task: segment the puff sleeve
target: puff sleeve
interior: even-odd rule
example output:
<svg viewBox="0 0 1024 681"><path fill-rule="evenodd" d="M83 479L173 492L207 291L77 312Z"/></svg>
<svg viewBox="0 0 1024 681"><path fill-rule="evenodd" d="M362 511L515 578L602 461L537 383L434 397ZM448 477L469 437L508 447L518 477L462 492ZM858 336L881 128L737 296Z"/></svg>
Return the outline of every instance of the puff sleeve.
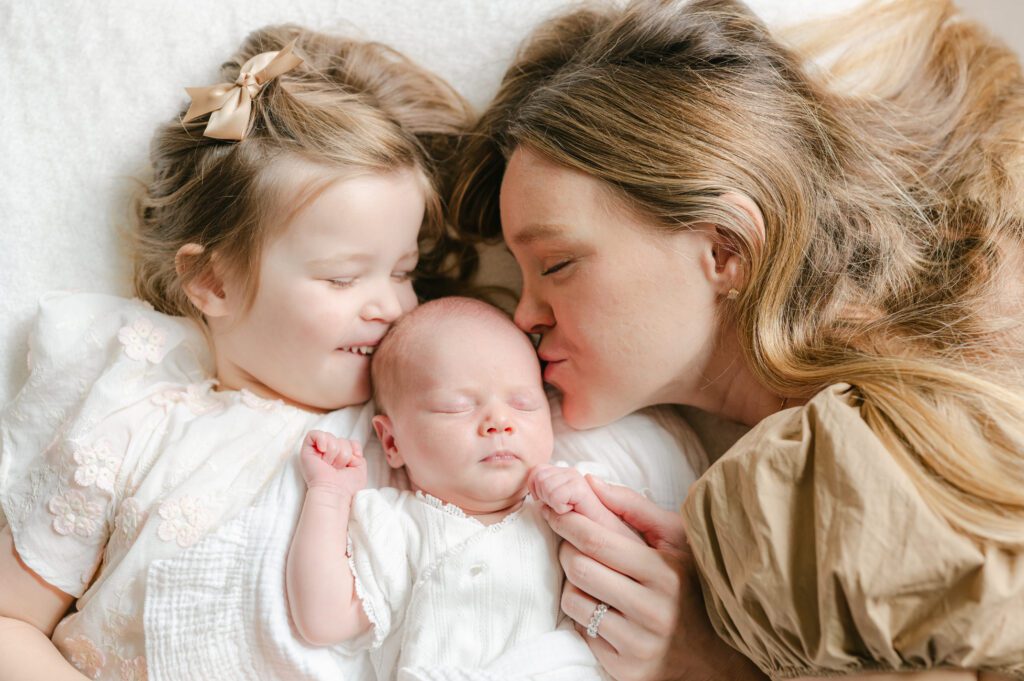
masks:
<svg viewBox="0 0 1024 681"><path fill-rule="evenodd" d="M401 626L412 588L412 573L409 561L405 527L402 522L399 506L409 499L409 493L392 488L362 490L354 497L348 530L348 545L349 563L354 577L356 593L373 628L369 635L347 642L343 646L346 650L376 649L390 633Z"/></svg>
<svg viewBox="0 0 1024 681"><path fill-rule="evenodd" d="M183 320L162 315L140 301L103 295L62 293L45 295L29 342L31 372L26 384L0 416L0 502L21 559L44 580L76 598L82 596L99 566L117 507L134 472L143 464L146 421L141 415L158 413L148 398L155 385L179 379L199 380L207 369L203 361L204 343L198 331Z"/></svg>
<svg viewBox="0 0 1024 681"><path fill-rule="evenodd" d="M837 385L823 391L803 407L774 414L748 433L696 483L682 509L711 619L719 635L774 678L841 675L875 671L918 671L936 668L986 669L1024 680L1024 555L1019 551L980 544L953 529L923 501L908 477L861 418L856 393L849 386Z"/></svg>

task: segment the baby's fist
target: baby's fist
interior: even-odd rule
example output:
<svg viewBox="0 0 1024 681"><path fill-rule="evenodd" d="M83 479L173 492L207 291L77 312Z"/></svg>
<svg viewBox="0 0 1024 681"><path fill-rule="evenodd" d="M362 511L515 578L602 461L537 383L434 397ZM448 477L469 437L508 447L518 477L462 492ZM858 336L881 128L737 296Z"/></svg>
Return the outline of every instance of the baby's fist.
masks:
<svg viewBox="0 0 1024 681"><path fill-rule="evenodd" d="M326 432L313 430L309 432L305 438L300 452L300 465L303 477L308 487L316 487L327 488L353 495L366 485L366 469L360 444L356 441L340 438Z"/></svg>
<svg viewBox="0 0 1024 681"><path fill-rule="evenodd" d="M548 506L557 514L563 514L573 510L579 511L579 505L589 506L597 498L580 472L574 468L543 464L535 467L531 472L528 482L528 489L534 497Z"/></svg>

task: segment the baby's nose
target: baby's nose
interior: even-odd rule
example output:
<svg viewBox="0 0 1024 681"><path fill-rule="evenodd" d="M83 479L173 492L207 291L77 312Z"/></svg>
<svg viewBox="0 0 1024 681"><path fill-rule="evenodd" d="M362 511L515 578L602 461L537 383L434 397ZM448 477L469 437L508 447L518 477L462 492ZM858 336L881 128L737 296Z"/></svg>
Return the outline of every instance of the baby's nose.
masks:
<svg viewBox="0 0 1024 681"><path fill-rule="evenodd" d="M486 419L482 422L479 430L480 434L486 436L509 435L513 434L515 430L512 424L508 419L502 417L500 418L492 418Z"/></svg>

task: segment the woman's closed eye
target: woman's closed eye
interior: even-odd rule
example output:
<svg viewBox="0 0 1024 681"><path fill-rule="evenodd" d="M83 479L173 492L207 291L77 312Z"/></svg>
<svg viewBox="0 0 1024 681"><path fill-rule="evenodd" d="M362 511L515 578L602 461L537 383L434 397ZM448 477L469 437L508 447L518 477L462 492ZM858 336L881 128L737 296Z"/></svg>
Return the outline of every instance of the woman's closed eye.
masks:
<svg viewBox="0 0 1024 681"><path fill-rule="evenodd" d="M570 258L564 259L542 269L541 276L548 276L554 274L563 270L567 267L575 262L575 259Z"/></svg>

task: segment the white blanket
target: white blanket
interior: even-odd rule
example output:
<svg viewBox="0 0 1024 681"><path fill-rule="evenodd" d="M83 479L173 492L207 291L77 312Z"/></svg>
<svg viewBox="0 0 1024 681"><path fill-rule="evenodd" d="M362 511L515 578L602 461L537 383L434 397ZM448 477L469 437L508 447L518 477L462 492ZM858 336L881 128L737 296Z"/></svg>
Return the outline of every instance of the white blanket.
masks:
<svg viewBox="0 0 1024 681"><path fill-rule="evenodd" d="M186 679L216 679L220 681L350 681L375 678L365 655L348 656L336 649L308 646L294 633L288 613L285 591L285 566L288 547L300 511L305 488L297 465L290 465L276 478L253 506L199 544L172 559L155 563L149 570L145 611L146 641L150 680L179 681ZM696 476L690 463L704 458L698 439L681 418L662 412L657 419L649 413L637 413L604 428L587 431L568 431L556 410L556 459L574 463L586 460L605 464L617 481L642 490L663 507L676 509ZM572 628L555 632L509 651L484 670L450 669L406 670L402 677L408 681L489 681L496 678L547 681L599 679L588 647ZM385 485L388 471L377 461L370 466L370 479ZM372 442L367 448L368 461L382 456Z"/></svg>

